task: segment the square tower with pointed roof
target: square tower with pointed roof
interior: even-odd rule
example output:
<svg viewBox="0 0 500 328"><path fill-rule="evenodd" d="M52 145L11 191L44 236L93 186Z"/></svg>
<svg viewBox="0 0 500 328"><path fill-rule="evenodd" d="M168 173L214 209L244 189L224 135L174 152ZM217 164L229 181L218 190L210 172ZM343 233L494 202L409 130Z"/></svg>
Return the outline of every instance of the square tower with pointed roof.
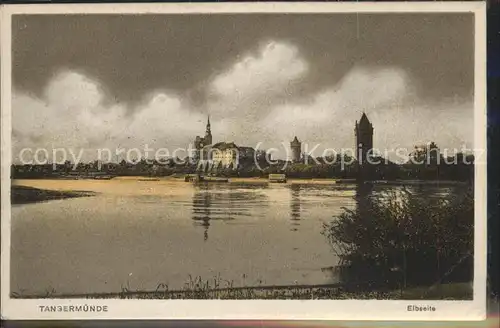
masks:
<svg viewBox="0 0 500 328"><path fill-rule="evenodd" d="M301 158L301 143L298 139L296 135L295 137L290 144L291 149L292 153L292 162L299 162Z"/></svg>
<svg viewBox="0 0 500 328"><path fill-rule="evenodd" d="M356 147L355 145L356 152L356 156L360 164L365 163L368 157L372 155L371 153L373 148L373 133L374 129L372 124L369 120L366 114L363 112L361 119L355 123L355 129Z"/></svg>

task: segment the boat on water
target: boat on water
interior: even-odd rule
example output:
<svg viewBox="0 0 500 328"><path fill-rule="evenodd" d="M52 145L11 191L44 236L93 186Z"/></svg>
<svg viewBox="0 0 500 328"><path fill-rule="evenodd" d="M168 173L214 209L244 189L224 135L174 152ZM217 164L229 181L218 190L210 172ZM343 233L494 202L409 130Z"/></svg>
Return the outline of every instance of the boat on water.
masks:
<svg viewBox="0 0 500 328"><path fill-rule="evenodd" d="M110 180L114 178L116 176L108 175L97 175L93 177L93 179L100 180Z"/></svg>
<svg viewBox="0 0 500 328"><path fill-rule="evenodd" d="M229 182L229 179L224 177L206 176L207 177L202 177L201 181L206 182Z"/></svg>
<svg viewBox="0 0 500 328"><path fill-rule="evenodd" d="M210 176L204 176L197 174L187 174L185 177L185 181L188 182L229 182L229 178L224 177Z"/></svg>
<svg viewBox="0 0 500 328"><path fill-rule="evenodd" d="M69 174L59 175L58 178L61 179L77 180L84 179L107 180L111 180L116 176L99 172L70 172Z"/></svg>
<svg viewBox="0 0 500 328"><path fill-rule="evenodd" d="M285 174L269 174L269 178L268 176L269 182L276 183L287 183L287 179Z"/></svg>
<svg viewBox="0 0 500 328"><path fill-rule="evenodd" d="M185 178L185 182L196 182L200 181L200 175L196 174L187 174L186 176L185 174L184 180Z"/></svg>

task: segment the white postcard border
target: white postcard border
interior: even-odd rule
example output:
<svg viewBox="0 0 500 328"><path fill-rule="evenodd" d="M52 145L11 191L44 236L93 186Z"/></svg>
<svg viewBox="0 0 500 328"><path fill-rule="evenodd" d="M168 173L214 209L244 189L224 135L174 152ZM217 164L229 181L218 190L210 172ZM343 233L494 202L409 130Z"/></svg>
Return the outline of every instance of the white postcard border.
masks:
<svg viewBox="0 0 500 328"><path fill-rule="evenodd" d="M474 149L486 149L486 2L467 2L329 3L295 3L213 3L197 4L193 3L171 4L81 4L5 5L1 8L1 179L1 309L2 319L32 320L79 319L223 319L242 320L246 319L271 320L420 320L481 320L486 318L486 184L486 154L477 153L475 171L475 185L474 296L472 301L407 301L373 300L368 301L346 300L313 300L307 301L285 300L97 300L75 299L13 299L9 298L10 282L10 208L11 120L11 16L18 14L125 14L264 13L383 13L445 12L456 13L469 12L475 14L475 132ZM409 305L436 307L436 311L415 312L406 310ZM90 311L65 312L68 306L85 306ZM53 312L41 311L40 307L49 305L62 310ZM107 308L106 312L91 312L97 306Z"/></svg>

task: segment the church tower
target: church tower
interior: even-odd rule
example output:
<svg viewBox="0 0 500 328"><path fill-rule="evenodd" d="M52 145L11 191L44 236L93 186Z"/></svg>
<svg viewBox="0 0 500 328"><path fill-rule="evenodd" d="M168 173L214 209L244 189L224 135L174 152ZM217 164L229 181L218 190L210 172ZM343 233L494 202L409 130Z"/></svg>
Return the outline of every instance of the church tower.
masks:
<svg viewBox="0 0 500 328"><path fill-rule="evenodd" d="M208 119L207 122L205 135L204 140L205 145L211 145L212 143L212 138L211 129L210 118L208 115Z"/></svg>
<svg viewBox="0 0 500 328"><path fill-rule="evenodd" d="M360 164L366 162L368 156L371 152L373 148L373 126L369 120L364 112L363 113L359 123L356 120L355 126L356 148L355 146L356 152L356 156Z"/></svg>
<svg viewBox="0 0 500 328"><path fill-rule="evenodd" d="M295 137L291 143L290 142L290 146L292 151L292 162L299 162L301 157L301 141L300 143L296 136Z"/></svg>

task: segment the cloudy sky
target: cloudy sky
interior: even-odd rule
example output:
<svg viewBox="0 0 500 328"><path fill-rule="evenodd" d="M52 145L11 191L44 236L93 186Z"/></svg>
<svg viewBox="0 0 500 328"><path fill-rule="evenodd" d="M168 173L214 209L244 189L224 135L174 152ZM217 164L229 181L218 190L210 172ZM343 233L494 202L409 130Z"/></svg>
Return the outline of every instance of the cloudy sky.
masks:
<svg viewBox="0 0 500 328"><path fill-rule="evenodd" d="M374 146L379 149L406 148L433 140L442 148L472 147L473 135L474 33L472 14L292 14L287 15L265 14L227 15L148 15L126 16L96 15L74 16L25 15L13 17L13 155L16 160L22 148L47 148L85 149L85 156L95 157L95 148L143 148L146 144L153 149L185 147L198 135L203 135L207 114L211 117L214 142L232 141L239 145L282 148L281 142L289 143L295 135L311 149L320 144L313 154L319 157L325 148L352 148L354 144L354 124L364 110L374 125Z"/></svg>

